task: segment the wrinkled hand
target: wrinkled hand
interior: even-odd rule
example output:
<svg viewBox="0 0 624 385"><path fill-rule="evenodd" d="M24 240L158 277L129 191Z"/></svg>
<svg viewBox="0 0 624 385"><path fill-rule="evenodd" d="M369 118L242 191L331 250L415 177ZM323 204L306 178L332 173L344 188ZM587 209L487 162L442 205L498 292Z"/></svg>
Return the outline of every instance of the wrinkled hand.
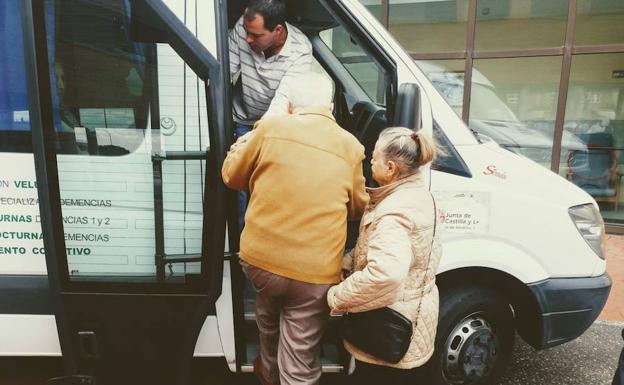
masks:
<svg viewBox="0 0 624 385"><path fill-rule="evenodd" d="M230 151L236 150L238 148L248 141L252 136L254 133L254 131L249 131L243 135L238 138L234 144L230 147Z"/></svg>

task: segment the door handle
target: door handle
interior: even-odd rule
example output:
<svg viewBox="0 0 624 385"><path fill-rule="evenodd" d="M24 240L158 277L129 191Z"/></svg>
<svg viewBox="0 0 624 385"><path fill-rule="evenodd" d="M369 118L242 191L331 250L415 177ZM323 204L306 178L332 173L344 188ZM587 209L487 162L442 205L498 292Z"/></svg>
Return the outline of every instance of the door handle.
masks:
<svg viewBox="0 0 624 385"><path fill-rule="evenodd" d="M99 357L97 340L95 332L91 331L78 331L79 353L82 358L87 359L96 359Z"/></svg>

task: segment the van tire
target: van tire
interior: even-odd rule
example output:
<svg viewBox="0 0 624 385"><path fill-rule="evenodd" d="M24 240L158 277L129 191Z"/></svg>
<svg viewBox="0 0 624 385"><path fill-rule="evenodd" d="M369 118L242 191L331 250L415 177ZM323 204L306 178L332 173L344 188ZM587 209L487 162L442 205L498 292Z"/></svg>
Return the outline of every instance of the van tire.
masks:
<svg viewBox="0 0 624 385"><path fill-rule="evenodd" d="M431 384L440 385L484 385L498 383L509 361L513 347L515 336L513 313L508 301L500 294L493 289L473 286L458 286L442 289L440 293L440 309L434 354L426 365L431 378Z"/></svg>

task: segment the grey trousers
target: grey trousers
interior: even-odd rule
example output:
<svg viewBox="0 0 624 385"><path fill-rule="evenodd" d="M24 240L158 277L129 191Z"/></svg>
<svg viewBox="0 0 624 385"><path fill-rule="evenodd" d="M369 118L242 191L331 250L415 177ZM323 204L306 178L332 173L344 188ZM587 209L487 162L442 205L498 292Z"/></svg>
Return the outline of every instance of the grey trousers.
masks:
<svg viewBox="0 0 624 385"><path fill-rule="evenodd" d="M280 276L256 267L241 260L244 273L252 283L256 292L256 321L259 329L261 366L265 379L273 384L290 385L318 385L321 377L320 342L329 318L329 311L325 296L331 285L306 283Z"/></svg>

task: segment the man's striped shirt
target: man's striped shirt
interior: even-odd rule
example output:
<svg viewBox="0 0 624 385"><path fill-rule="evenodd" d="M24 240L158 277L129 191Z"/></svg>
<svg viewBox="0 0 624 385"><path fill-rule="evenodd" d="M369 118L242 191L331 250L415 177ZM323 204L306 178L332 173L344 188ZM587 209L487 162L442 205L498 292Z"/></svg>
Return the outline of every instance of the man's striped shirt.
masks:
<svg viewBox="0 0 624 385"><path fill-rule="evenodd" d="M288 34L286 41L280 52L266 59L264 53L255 53L246 41L246 32L243 26L243 17L241 17L229 34L230 73L232 77L240 71L240 81L242 81L242 94L243 106L234 106L234 120L240 122L258 121L265 113L274 114L288 113L288 97L287 93L289 80L298 75L309 71L312 60L312 46L307 37L298 29L291 24L286 23Z"/></svg>

